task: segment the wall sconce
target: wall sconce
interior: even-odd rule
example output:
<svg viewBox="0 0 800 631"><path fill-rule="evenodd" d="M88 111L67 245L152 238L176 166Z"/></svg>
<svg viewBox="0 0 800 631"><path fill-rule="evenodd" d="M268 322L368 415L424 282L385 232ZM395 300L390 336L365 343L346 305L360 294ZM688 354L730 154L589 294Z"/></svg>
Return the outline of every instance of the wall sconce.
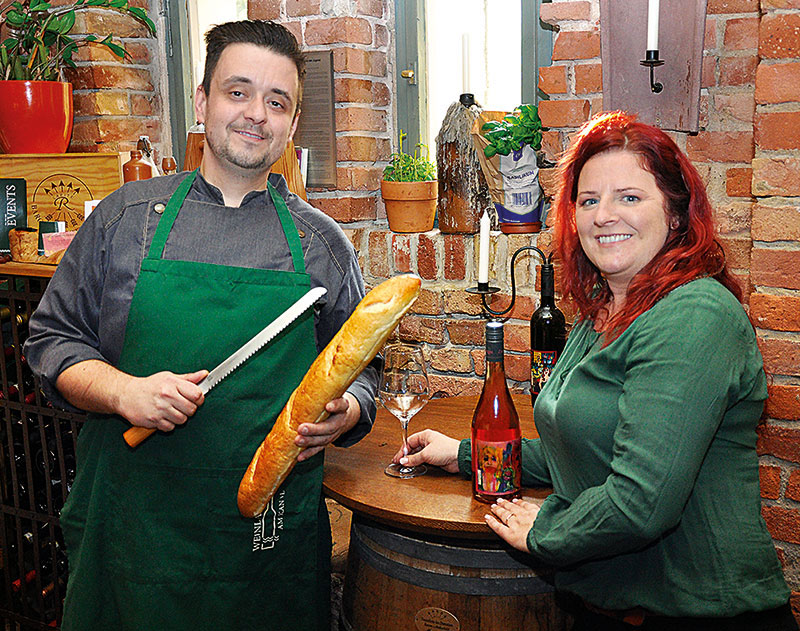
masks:
<svg viewBox="0 0 800 631"><path fill-rule="evenodd" d="M699 110L707 0L600 0L600 25L602 50L603 110L623 110L637 114L640 120L664 129L693 132L699 131ZM659 68L657 82L655 68ZM666 51L662 60L660 51Z"/></svg>

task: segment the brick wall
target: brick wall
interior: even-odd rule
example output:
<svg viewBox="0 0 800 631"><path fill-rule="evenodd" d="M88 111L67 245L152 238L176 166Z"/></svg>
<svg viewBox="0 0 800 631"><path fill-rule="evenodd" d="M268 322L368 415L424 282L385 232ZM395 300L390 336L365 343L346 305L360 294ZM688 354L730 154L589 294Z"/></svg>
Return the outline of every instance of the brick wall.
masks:
<svg viewBox="0 0 800 631"><path fill-rule="evenodd" d="M73 84L74 112L73 133L68 152L108 152L125 151L135 148L139 136L148 135L159 155L169 151L169 129L162 124L166 108L161 96L164 92L159 78L162 74L163 32L159 31L157 38L150 37L145 27L130 17L112 11L84 10L78 11L74 33L96 34L101 38L110 33L125 44L131 58L122 60L109 52L104 46L92 45L81 47L74 57L79 68L67 70L65 79ZM157 2L148 0L131 0L130 5L146 9L150 18L158 25Z"/></svg>

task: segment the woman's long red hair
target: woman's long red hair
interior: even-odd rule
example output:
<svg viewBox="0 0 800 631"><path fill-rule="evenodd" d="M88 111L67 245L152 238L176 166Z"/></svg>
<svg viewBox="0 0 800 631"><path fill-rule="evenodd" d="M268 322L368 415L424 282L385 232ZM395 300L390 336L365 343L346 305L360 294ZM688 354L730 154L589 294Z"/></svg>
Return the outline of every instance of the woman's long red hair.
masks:
<svg viewBox="0 0 800 631"><path fill-rule="evenodd" d="M742 302L742 290L727 268L722 247L716 239L711 207L701 178L695 168L670 137L659 129L636 121L636 117L619 111L595 116L580 129L571 146L559 162L560 187L554 203L558 249L563 265L561 288L564 296L570 296L575 300L582 318L596 319L611 299L610 290L597 267L590 261L582 249L576 229L575 212L578 178L583 167L590 158L603 152L625 150L637 155L642 167L654 175L658 187L664 196L668 221L678 225L670 231L664 246L648 264L634 276L629 285L624 306L605 324L605 344L612 342L640 315L675 288L694 279L706 276L716 278Z"/></svg>

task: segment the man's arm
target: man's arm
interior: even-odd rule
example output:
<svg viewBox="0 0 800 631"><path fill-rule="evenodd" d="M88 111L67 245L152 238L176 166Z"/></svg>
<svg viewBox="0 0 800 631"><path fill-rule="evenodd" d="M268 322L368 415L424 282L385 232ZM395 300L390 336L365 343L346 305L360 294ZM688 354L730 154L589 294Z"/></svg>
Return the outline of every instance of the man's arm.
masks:
<svg viewBox="0 0 800 631"><path fill-rule="evenodd" d="M78 408L91 412L120 415L134 425L166 431L170 431L193 415L204 400L204 396L197 384L208 374L207 370L179 375L166 371L142 378L127 374L102 361L96 360L86 360L68 367L57 378L56 387L68 402Z"/></svg>

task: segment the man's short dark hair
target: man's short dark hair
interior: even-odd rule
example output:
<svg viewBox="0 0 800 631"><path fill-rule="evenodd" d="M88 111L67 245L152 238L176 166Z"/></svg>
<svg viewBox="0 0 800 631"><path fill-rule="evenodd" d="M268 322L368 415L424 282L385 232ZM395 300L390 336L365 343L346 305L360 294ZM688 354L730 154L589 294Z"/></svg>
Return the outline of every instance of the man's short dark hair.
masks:
<svg viewBox="0 0 800 631"><path fill-rule="evenodd" d="M303 84L305 76L305 58L294 35L283 26L272 21L262 20L243 20L216 25L205 34L206 48L206 54L204 74L202 85L206 96L210 93L211 78L222 53L227 46L238 43L251 44L263 47L288 58L296 65L299 86L297 108L299 109L302 96Z"/></svg>

